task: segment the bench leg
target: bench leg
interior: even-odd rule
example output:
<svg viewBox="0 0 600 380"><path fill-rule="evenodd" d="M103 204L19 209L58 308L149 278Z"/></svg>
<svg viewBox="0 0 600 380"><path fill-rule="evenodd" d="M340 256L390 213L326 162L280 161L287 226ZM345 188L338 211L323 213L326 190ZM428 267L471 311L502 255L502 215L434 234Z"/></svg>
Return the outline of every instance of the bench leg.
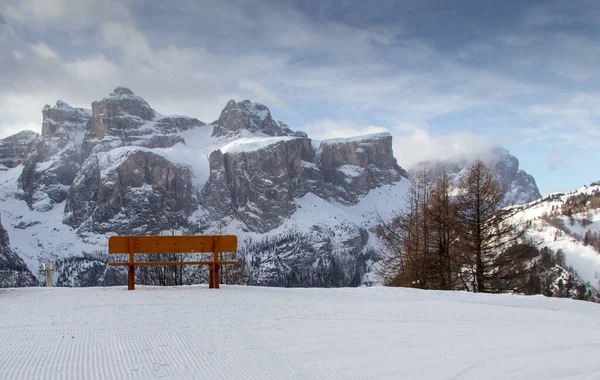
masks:
<svg viewBox="0 0 600 380"><path fill-rule="evenodd" d="M128 290L135 290L135 266L131 265L129 266L128 267Z"/></svg>
<svg viewBox="0 0 600 380"><path fill-rule="evenodd" d="M135 290L135 266L133 265L129 265L128 270L128 290ZM134 239L133 237L129 237L128 241L129 259L129 263L132 264L135 262L135 254Z"/></svg>
<svg viewBox="0 0 600 380"><path fill-rule="evenodd" d="M209 264L209 288L212 289L219 289L219 265L217 264Z"/></svg>
<svg viewBox="0 0 600 380"><path fill-rule="evenodd" d="M220 284L219 273L220 266L219 264L215 264L214 267L214 287L215 289L219 289L219 282Z"/></svg>

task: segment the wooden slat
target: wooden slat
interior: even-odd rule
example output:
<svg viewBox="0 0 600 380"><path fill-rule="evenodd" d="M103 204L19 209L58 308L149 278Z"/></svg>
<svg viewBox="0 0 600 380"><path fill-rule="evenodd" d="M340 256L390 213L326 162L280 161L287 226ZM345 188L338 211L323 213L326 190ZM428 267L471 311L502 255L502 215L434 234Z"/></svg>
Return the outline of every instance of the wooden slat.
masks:
<svg viewBox="0 0 600 380"><path fill-rule="evenodd" d="M163 265L167 266L172 265L211 265L215 263L212 261L194 261L196 262L188 261L181 262L137 262L132 265L134 266L159 266ZM131 264L128 262L113 262L107 264L110 266L130 266ZM234 265L238 263L235 261L221 261L217 264L224 265Z"/></svg>
<svg viewBox="0 0 600 380"><path fill-rule="evenodd" d="M180 253L219 252L237 252L237 237L233 235L217 235L215 236L114 236L109 238L109 253L114 254L120 254L129 253L129 238L133 239L134 253Z"/></svg>

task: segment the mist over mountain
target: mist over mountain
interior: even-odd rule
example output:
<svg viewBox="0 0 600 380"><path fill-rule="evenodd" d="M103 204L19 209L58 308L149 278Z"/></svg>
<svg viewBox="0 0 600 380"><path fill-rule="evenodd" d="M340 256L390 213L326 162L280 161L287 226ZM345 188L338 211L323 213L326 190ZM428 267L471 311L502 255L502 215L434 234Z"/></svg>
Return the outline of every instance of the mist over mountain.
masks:
<svg viewBox="0 0 600 380"><path fill-rule="evenodd" d="M448 174L455 185L465 176L469 168L477 159L481 159L491 170L497 181L506 192L505 198L503 203L505 206L525 204L541 198L542 196L536 184L534 177L523 170L519 168L519 162L518 158L510 154L509 151L501 147L494 147L476 155L456 157L444 160L428 161L421 162L409 168L408 172L410 176L414 176L426 170L430 176L434 177L443 172Z"/></svg>

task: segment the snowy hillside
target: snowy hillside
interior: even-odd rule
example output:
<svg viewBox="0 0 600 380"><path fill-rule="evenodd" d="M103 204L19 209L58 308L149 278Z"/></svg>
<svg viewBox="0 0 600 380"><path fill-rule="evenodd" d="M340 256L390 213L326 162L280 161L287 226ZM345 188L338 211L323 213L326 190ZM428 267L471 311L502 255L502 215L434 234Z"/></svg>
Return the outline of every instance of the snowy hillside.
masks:
<svg viewBox="0 0 600 380"><path fill-rule="evenodd" d="M515 206L516 214L514 218L529 223L528 237L540 248L548 247L554 251L560 250L564 253L566 266L571 268L583 281L588 283L596 289L600 289L600 251L598 247L600 228L600 185L596 183L567 193L559 193L553 194L523 206ZM594 236L595 247L591 241Z"/></svg>
<svg viewBox="0 0 600 380"><path fill-rule="evenodd" d="M393 288L291 289L225 286L215 291L203 286L162 288L140 287L131 293L123 287L74 289L60 288L0 289L0 379L44 380L49 379L285 379L427 379L432 380L463 379L600 379L597 356L600 349L600 304L538 296L492 295Z"/></svg>

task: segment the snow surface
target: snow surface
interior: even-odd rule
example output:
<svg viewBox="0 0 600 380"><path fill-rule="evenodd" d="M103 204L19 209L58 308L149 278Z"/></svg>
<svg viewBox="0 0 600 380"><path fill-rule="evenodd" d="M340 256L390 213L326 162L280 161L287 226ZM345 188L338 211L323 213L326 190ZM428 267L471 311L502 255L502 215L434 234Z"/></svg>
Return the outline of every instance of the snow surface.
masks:
<svg viewBox="0 0 600 380"><path fill-rule="evenodd" d="M380 139L390 138L392 136L387 132L379 132L381 133L369 134L345 138L341 138L327 139L320 141L320 144L334 144L354 142L361 142L365 140L369 140Z"/></svg>
<svg viewBox="0 0 600 380"><path fill-rule="evenodd" d="M341 171L345 176L355 178L353 177L358 177L362 175L364 171L365 170L361 167L356 165L350 165L346 164L346 165L339 166L337 170Z"/></svg>
<svg viewBox="0 0 600 380"><path fill-rule="evenodd" d="M288 141L298 139L297 137L289 136L279 136L275 137L251 137L241 138L230 143L222 147L221 150L224 153L234 153L249 152L259 150L278 143L282 141Z"/></svg>
<svg viewBox="0 0 600 380"><path fill-rule="evenodd" d="M0 379L356 379L489 379L600 379L600 364L597 357L600 347L600 305L585 302L536 296L492 295L391 288L319 289L291 289L224 286L218 291L204 286L166 288L140 287L131 293L123 287L103 288L28 288L0 290Z"/></svg>

